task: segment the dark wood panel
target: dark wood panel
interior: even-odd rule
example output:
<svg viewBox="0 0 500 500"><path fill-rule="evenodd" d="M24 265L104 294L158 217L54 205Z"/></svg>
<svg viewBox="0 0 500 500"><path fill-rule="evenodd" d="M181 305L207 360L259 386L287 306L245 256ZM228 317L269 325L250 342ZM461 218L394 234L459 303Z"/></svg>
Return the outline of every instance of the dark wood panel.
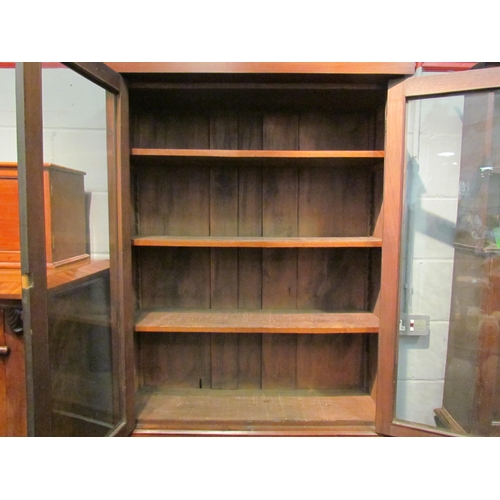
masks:
<svg viewBox="0 0 500 500"><path fill-rule="evenodd" d="M297 250L293 249L262 249L263 258L262 263L262 305L263 309L295 309L297 306Z"/></svg>
<svg viewBox="0 0 500 500"><path fill-rule="evenodd" d="M239 114L238 127L238 149L243 150L263 150L263 116L261 113L245 111Z"/></svg>
<svg viewBox="0 0 500 500"><path fill-rule="evenodd" d="M263 122L263 149L268 150L299 150L298 123L298 115L286 113L278 113L276 114L265 114Z"/></svg>
<svg viewBox="0 0 500 500"><path fill-rule="evenodd" d="M337 150L341 149L364 150L373 149L375 141L374 138L375 131L374 122L374 116L366 113L359 114L353 113L343 114L309 113L300 114L299 141L301 150Z"/></svg>
<svg viewBox="0 0 500 500"><path fill-rule="evenodd" d="M263 206L262 167L240 167L238 172L239 176L238 180L239 184L238 195L238 236L262 236L262 212Z"/></svg>
<svg viewBox="0 0 500 500"><path fill-rule="evenodd" d="M212 251L211 270L211 307L217 309L236 309L238 305L238 262L236 249L220 249ZM235 389L238 385L238 339L236 335L219 334L215 333L211 335L212 389Z"/></svg>
<svg viewBox="0 0 500 500"><path fill-rule="evenodd" d="M252 309L257 310L262 308L262 251L257 249L246 249L242 248L238 250L238 308L243 309Z"/></svg>
<svg viewBox="0 0 500 500"><path fill-rule="evenodd" d="M210 351L210 336L187 333L171 333L158 336L141 336L141 358L143 378L145 386L187 388L198 388L203 387L207 388L211 386Z"/></svg>
<svg viewBox="0 0 500 500"><path fill-rule="evenodd" d="M297 335L276 335L262 334L262 389L296 389L296 369L297 339Z"/></svg>
<svg viewBox="0 0 500 500"><path fill-rule="evenodd" d="M297 236L298 184L298 169L294 167L284 168L266 169L263 175L263 223L262 236Z"/></svg>
<svg viewBox="0 0 500 500"><path fill-rule="evenodd" d="M239 125L237 112L215 112L211 114L210 121L210 149L216 149L231 150L238 149L238 137Z"/></svg>
<svg viewBox="0 0 500 500"><path fill-rule="evenodd" d="M210 249L142 249L138 254L138 266L140 270L140 296L142 308L195 308L208 309L210 305Z"/></svg>
<svg viewBox="0 0 500 500"><path fill-rule="evenodd" d="M343 311L359 311L366 310L368 280L367 279L369 252L364 249L298 249L298 288L297 307L301 309L314 309Z"/></svg>
<svg viewBox="0 0 500 500"><path fill-rule="evenodd" d="M158 169L154 167L141 167L137 172L137 197L139 234L151 235L209 236L209 214L210 172L208 168L198 167L185 168L172 166L167 169Z"/></svg>
<svg viewBox="0 0 500 500"><path fill-rule="evenodd" d="M341 237L354 236L368 236L371 213L370 195L371 191L371 171L358 168L324 168L312 167L310 168L301 168L299 174L298 215L298 235L303 237L314 236L337 236Z"/></svg>
<svg viewBox="0 0 500 500"><path fill-rule="evenodd" d="M300 335L297 338L297 389L363 389L364 377L363 355L364 347L364 340L362 336L356 335L343 335L339 336L331 335L326 336Z"/></svg>
<svg viewBox="0 0 500 500"><path fill-rule="evenodd" d="M234 335L213 333L211 336L211 362L212 380L211 385L212 389L234 389L238 388L238 336Z"/></svg>
<svg viewBox="0 0 500 500"><path fill-rule="evenodd" d="M223 167L212 167L210 175L210 234L213 236L236 236L238 232L238 169L225 166Z"/></svg>
<svg viewBox="0 0 500 500"><path fill-rule="evenodd" d="M258 389L262 387L262 335L258 334L240 334L238 337L238 389Z"/></svg>
<svg viewBox="0 0 500 500"><path fill-rule="evenodd" d="M205 115L191 114L180 114L178 115L168 115L154 125L158 127L164 124L165 130L165 135L161 143L157 143L156 147L177 148L184 149L209 148L210 130L209 117Z"/></svg>

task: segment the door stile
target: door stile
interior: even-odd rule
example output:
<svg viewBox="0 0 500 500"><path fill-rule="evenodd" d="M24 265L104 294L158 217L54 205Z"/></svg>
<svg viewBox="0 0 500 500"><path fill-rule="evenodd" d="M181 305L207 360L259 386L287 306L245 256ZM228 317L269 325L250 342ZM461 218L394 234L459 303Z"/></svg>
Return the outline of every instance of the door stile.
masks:
<svg viewBox="0 0 500 500"><path fill-rule="evenodd" d="M380 306L378 380L376 422L376 431L382 434L390 434L394 410L395 376L395 370L397 359L395 346L397 342L397 322L399 307L399 296L398 291L401 230L404 176L404 170L402 166L405 162L404 154L405 106L404 81L393 85L388 92L386 119L386 155L384 167L384 207L382 260Z"/></svg>
<svg viewBox="0 0 500 500"><path fill-rule="evenodd" d="M26 360L27 414L28 436L49 436L51 432L51 388L49 368L47 293L44 205L43 174L43 136L41 63L16 63L16 91L18 148L21 262L23 309L24 333Z"/></svg>

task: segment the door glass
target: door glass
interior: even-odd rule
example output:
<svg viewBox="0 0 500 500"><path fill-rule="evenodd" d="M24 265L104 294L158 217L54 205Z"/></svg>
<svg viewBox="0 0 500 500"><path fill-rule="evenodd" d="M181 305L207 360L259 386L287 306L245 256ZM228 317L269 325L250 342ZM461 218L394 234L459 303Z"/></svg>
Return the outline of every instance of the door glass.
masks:
<svg viewBox="0 0 500 500"><path fill-rule="evenodd" d="M42 65L45 221L48 297L49 347L52 403L52 434L60 436L107 435L120 419L117 364L112 355L113 332L111 314L109 248L109 240L106 127L106 91L66 67Z"/></svg>
<svg viewBox="0 0 500 500"><path fill-rule="evenodd" d="M400 314L396 418L443 429L460 434L484 436L500 435L500 142L500 92L482 92L416 100L408 102L406 148L407 152L405 205L400 292Z"/></svg>

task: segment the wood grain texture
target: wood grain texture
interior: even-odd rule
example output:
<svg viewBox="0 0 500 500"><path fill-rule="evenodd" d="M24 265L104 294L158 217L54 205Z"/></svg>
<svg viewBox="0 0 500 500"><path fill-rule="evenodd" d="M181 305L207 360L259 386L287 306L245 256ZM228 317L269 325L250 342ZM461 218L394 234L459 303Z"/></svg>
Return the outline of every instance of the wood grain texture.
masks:
<svg viewBox="0 0 500 500"><path fill-rule="evenodd" d="M354 389L362 387L364 374L363 361L364 340L362 336L354 335L333 335L325 337L314 335L299 335L297 339L297 389L313 389L317 390L328 389Z"/></svg>
<svg viewBox="0 0 500 500"><path fill-rule="evenodd" d="M395 393L394 388L396 357L398 346L398 328L399 300L398 287L400 272L400 251L403 193L403 180L405 160L404 142L405 136L405 94L404 83L400 83L389 89L387 111L386 154L384 170L384 204L382 264L381 275L380 310L380 327L378 351L377 400L376 430L382 434L390 435L391 424L394 416Z"/></svg>
<svg viewBox="0 0 500 500"><path fill-rule="evenodd" d="M301 312L297 311L271 311L217 310L213 309L209 311L197 310L160 310L144 311L139 313L135 325L135 330L139 332L181 332L276 333L333 334L356 333L376 333L378 329L378 317L371 313L326 313L318 311Z"/></svg>
<svg viewBox="0 0 500 500"><path fill-rule="evenodd" d="M236 150L206 149L189 149L147 148L143 148L132 148L131 152L132 156L141 157L168 157L211 158L258 158L311 159L318 159L325 158L336 159L349 158L362 159L366 158L371 159L384 158L384 151L380 150L358 150L310 151L304 150L298 151L282 149L282 148L263 150L246 150L242 149ZM292 144L298 143L292 138Z"/></svg>
<svg viewBox="0 0 500 500"><path fill-rule="evenodd" d="M373 237L250 237L246 236L232 237L217 236L203 237L147 236L133 238L133 245L140 247L218 247L223 248L227 247L242 248L357 248L361 248L382 247L382 239Z"/></svg>
<svg viewBox="0 0 500 500"><path fill-rule="evenodd" d="M365 74L370 75L379 74L412 75L415 70L415 62L408 62L318 62L205 62L134 62L106 62L107 66L120 73L243 73L292 73L317 74Z"/></svg>
<svg viewBox="0 0 500 500"><path fill-rule="evenodd" d="M0 309L0 345L9 347L9 354L6 356L0 356L0 436L17 437L23 437L27 435L27 407L25 378L26 374L25 367L25 353L23 336L15 334L10 328L6 320L4 311ZM20 302L15 306L20 307Z"/></svg>
<svg viewBox="0 0 500 500"><path fill-rule="evenodd" d="M141 367L144 386L183 388L190 388L211 387L210 344L210 336L202 336L194 334L178 333L171 333L158 336L141 336Z"/></svg>

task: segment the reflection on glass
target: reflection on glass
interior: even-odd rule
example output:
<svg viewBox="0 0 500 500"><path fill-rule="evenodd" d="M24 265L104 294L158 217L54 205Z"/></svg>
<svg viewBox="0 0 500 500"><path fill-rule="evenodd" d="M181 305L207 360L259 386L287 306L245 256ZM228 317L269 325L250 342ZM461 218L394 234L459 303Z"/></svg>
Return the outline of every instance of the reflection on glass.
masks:
<svg viewBox="0 0 500 500"><path fill-rule="evenodd" d="M109 248L105 90L92 83L65 67L45 67L42 71L45 212L49 323L49 338L52 402L52 426L54 435L92 435L99 436L108 434L119 418L115 368L112 353L112 340L109 259Z"/></svg>
<svg viewBox="0 0 500 500"><path fill-rule="evenodd" d="M500 435L500 125L500 93L478 92L473 94L416 100L408 103L406 186L403 248L402 253L403 271L400 285L401 309L396 407L396 418L444 429L454 433L483 436Z"/></svg>

